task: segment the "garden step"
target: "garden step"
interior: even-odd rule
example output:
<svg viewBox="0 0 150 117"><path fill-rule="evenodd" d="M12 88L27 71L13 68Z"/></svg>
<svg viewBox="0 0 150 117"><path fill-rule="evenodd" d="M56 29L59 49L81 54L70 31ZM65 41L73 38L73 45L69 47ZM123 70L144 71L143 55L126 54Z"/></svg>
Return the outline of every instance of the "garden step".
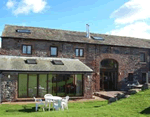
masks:
<svg viewBox="0 0 150 117"><path fill-rule="evenodd" d="M94 96L95 95L108 100L109 98L113 98L119 93L126 93L123 91L102 91L98 92L94 92Z"/></svg>

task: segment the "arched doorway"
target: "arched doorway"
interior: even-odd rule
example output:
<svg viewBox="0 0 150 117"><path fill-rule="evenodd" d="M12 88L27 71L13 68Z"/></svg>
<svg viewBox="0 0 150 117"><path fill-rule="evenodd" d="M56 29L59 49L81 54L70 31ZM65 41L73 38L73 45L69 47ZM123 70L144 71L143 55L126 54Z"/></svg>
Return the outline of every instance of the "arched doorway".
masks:
<svg viewBox="0 0 150 117"><path fill-rule="evenodd" d="M118 75L118 62L116 60L110 59L105 59L101 61L100 68L100 90L115 90L117 89Z"/></svg>

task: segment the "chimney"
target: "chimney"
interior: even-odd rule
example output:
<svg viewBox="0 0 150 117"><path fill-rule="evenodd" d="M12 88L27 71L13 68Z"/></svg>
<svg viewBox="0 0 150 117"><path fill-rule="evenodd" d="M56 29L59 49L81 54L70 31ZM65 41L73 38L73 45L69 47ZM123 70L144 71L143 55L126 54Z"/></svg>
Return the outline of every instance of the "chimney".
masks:
<svg viewBox="0 0 150 117"><path fill-rule="evenodd" d="M89 26L90 25L86 24L86 33L87 33L86 37L89 38L90 38Z"/></svg>

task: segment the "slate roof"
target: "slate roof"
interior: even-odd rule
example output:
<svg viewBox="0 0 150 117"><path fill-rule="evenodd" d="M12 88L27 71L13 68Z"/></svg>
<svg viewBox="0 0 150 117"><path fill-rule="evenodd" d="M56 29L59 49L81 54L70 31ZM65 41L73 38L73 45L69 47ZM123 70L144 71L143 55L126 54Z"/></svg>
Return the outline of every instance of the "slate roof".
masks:
<svg viewBox="0 0 150 117"><path fill-rule="evenodd" d="M6 70L13 71L30 71L39 72L37 71L43 72L41 71L46 72L81 72L79 73L93 72L93 70L91 69L79 60L78 59L74 59L58 58L42 57L27 57L11 56L6 56L0 55L0 70L5 71L5 70L8 71ZM37 63L38 64L26 64L25 61L26 60L28 59L36 59ZM65 64L63 65L54 65L51 61L53 60L60 60Z"/></svg>
<svg viewBox="0 0 150 117"><path fill-rule="evenodd" d="M61 41L70 42L86 43L95 44L109 45L126 46L133 47L146 48L150 48L150 41L146 39L142 39L129 37L118 36L103 34L89 33L92 35L90 36L100 37L104 38L104 41L100 40L96 40L92 38L91 39L87 38L86 37L86 32L69 31L65 30L50 29L46 28L31 27L23 26L7 25L6 24L1 37L20 38L28 39L45 40ZM22 33L17 33L16 30L19 29L27 29L31 31L31 33L26 33L28 34Z"/></svg>

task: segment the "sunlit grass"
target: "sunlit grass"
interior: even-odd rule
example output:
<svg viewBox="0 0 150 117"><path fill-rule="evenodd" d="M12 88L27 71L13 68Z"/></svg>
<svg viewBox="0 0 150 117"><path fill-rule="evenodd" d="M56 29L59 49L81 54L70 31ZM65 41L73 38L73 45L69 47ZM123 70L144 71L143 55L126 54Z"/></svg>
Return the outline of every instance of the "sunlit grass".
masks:
<svg viewBox="0 0 150 117"><path fill-rule="evenodd" d="M107 104L107 101L97 101L81 102L69 103L69 110L59 111L48 111L42 112L42 107L41 109L40 107L38 112L35 112L35 104L21 105L0 105L0 117L3 116L7 117L8 116L17 117L15 116L26 117L49 117L47 116L58 117L60 116L65 117L101 117L105 116L112 117L129 117L134 116L132 117L150 116L150 90L145 90L147 91L142 91L137 94L133 95L126 99L122 99L116 102L109 104Z"/></svg>

